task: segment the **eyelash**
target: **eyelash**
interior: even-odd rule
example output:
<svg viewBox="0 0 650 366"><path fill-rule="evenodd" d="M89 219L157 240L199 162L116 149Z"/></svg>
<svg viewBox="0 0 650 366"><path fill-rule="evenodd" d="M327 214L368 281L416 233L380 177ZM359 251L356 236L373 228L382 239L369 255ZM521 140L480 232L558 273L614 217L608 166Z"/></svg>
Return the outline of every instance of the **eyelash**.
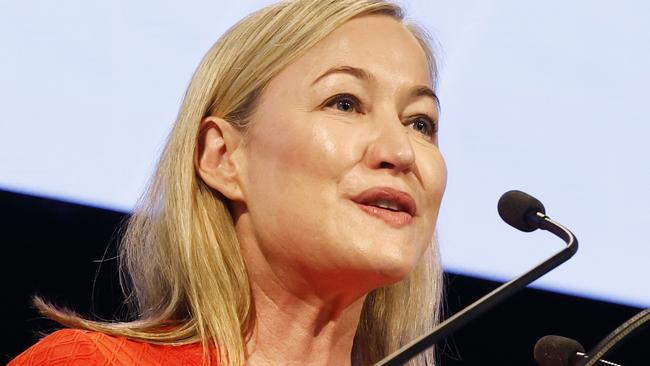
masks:
<svg viewBox="0 0 650 366"><path fill-rule="evenodd" d="M364 113L361 108L362 104L358 98L351 94L343 93L334 96L326 101L324 105L327 107L336 108L338 111L346 113L352 111L359 113ZM438 124L429 117L425 115L417 115L412 117L406 125L416 126L414 124L423 121L426 123L427 130L424 132L414 129L432 140L438 131ZM344 103L344 102L348 104L351 109L345 110L338 108L342 105L338 103Z"/></svg>
<svg viewBox="0 0 650 366"><path fill-rule="evenodd" d="M329 107L333 107L342 112L349 112L338 108L340 102L349 102L357 113L363 113L361 110L361 103L359 99L353 95L345 93L343 94L339 94L334 96L327 101L325 105Z"/></svg>

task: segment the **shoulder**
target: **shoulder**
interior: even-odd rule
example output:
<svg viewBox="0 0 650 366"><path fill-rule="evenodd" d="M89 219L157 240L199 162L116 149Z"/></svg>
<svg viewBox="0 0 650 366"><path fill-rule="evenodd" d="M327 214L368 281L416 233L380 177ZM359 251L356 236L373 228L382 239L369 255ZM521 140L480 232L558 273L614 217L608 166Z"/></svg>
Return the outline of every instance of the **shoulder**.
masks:
<svg viewBox="0 0 650 366"><path fill-rule="evenodd" d="M79 364L90 365L101 364L103 360L101 353L98 352L97 345L93 340L89 331L74 329L63 329L50 334L32 346L9 363L9 365L14 366L43 365L75 365Z"/></svg>
<svg viewBox="0 0 650 366"><path fill-rule="evenodd" d="M36 365L69 366L82 365L86 366L103 365L133 365L133 354L138 354L147 347L147 343L134 342L122 337L114 337L98 332L76 329L63 329L50 334L42 339L10 362L8 366L29 366Z"/></svg>
<svg viewBox="0 0 650 366"><path fill-rule="evenodd" d="M153 366L169 364L171 360L173 364L184 365L200 364L202 356L202 348L198 345L176 346L162 346L130 340L123 337L110 336L100 332L76 329L64 329L55 332L42 339L10 362L7 366L22 366L43 365L60 366L131 365Z"/></svg>

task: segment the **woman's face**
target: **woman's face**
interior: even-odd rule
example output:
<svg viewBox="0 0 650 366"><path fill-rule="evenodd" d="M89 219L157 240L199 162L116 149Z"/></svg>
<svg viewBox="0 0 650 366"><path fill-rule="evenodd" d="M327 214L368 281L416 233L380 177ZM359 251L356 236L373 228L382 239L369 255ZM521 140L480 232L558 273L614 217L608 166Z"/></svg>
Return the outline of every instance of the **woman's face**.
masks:
<svg viewBox="0 0 650 366"><path fill-rule="evenodd" d="M354 279L356 286L379 287L403 278L410 272L431 242L446 181L445 164L438 148L436 134L438 113L425 54L416 39L402 24L387 16L365 16L348 21L273 78L263 93L253 116L242 154L244 163L240 179L249 225L242 235L253 239L264 259L281 276L298 274L311 281L337 281L342 289Z"/></svg>

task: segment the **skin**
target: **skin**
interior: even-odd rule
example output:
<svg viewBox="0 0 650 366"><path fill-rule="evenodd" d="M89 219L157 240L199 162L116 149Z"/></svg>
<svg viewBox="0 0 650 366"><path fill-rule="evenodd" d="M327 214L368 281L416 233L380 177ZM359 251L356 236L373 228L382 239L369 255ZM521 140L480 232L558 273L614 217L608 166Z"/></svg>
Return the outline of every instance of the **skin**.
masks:
<svg viewBox="0 0 650 366"><path fill-rule="evenodd" d="M415 89L431 85L425 53L415 38L402 24L387 16L363 16L347 22L274 77L265 88L246 136L219 117L208 117L202 125L200 154L196 168L202 179L233 202L235 226L250 276L256 313L256 327L247 344L247 365L349 365L353 341L365 297L373 289L391 284L407 276L430 245L446 181L446 167L438 149L436 135L425 134L428 124L438 120L436 104L431 96L414 94ZM416 203L418 212L406 226L395 227L361 210L352 199L371 187L390 187L410 194ZM355 96L332 100L333 96L343 93ZM351 68L364 70L361 74Z"/></svg>

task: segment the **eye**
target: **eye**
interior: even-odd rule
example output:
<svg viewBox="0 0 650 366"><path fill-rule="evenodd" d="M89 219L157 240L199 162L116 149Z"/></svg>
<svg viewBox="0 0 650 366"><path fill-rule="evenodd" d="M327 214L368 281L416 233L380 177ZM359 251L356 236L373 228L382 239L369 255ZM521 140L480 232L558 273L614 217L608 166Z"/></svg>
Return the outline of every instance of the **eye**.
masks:
<svg viewBox="0 0 650 366"><path fill-rule="evenodd" d="M431 139L434 137L437 132L437 124L430 118L426 116L417 116L409 121L406 125L418 132L426 136Z"/></svg>
<svg viewBox="0 0 650 366"><path fill-rule="evenodd" d="M334 108L342 112L360 112L360 107L361 103L356 97L350 94L338 94L328 100L325 104L326 107Z"/></svg>

